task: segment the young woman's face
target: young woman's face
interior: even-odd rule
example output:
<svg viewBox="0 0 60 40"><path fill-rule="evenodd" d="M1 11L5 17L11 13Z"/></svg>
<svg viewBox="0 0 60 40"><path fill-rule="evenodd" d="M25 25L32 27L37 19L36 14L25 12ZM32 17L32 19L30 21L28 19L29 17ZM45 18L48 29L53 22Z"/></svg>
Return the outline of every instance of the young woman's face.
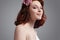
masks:
<svg viewBox="0 0 60 40"><path fill-rule="evenodd" d="M29 9L32 21L33 20L40 20L42 18L43 12L42 6L40 2L38 1L33 1L30 5Z"/></svg>

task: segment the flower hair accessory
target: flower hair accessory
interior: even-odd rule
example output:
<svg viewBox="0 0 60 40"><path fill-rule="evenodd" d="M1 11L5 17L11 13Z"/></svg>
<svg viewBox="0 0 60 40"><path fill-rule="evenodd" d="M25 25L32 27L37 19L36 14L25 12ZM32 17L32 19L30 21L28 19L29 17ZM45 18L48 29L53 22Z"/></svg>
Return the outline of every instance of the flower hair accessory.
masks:
<svg viewBox="0 0 60 40"><path fill-rule="evenodd" d="M24 3L27 7L32 1L33 0L23 0L23 5Z"/></svg>

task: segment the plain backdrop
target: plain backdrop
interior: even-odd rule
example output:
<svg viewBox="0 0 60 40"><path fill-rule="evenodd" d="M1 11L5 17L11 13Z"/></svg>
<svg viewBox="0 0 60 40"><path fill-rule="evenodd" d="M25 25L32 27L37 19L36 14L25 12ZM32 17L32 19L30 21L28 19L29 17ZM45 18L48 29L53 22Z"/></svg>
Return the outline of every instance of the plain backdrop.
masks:
<svg viewBox="0 0 60 40"><path fill-rule="evenodd" d="M38 36L40 39L41 40L60 40L60 0L44 0L44 6L45 14L47 15L47 19L44 25L41 27L35 30L38 32ZM14 22L18 13L21 8L22 0L0 0L0 40L14 40L14 32L16 25L15 27Z"/></svg>

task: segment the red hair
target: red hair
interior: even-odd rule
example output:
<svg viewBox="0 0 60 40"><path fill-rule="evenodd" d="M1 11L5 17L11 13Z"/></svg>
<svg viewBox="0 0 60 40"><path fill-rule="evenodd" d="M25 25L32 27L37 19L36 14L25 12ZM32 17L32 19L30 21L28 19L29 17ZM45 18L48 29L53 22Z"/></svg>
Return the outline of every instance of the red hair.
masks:
<svg viewBox="0 0 60 40"><path fill-rule="evenodd" d="M30 17L29 10L28 10L30 5L28 6L27 6L24 4L22 4L22 7L18 14L16 21L14 23L16 26L23 23L25 24L26 23L31 19L29 19ZM43 9L43 14L41 20L36 20L35 25L34 23L34 28L37 28L41 26L45 23L46 19L46 15L44 13L44 8ZM41 3L42 7L44 7L44 2L43 0L37 0ZM34 1L36 0L31 0Z"/></svg>

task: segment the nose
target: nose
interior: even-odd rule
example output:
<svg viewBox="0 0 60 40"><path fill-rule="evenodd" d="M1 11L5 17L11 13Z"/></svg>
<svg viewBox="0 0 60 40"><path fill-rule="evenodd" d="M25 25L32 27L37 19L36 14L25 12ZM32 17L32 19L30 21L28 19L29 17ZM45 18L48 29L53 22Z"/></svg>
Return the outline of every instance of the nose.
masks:
<svg viewBox="0 0 60 40"><path fill-rule="evenodd" d="M38 10L38 12L41 12L41 10Z"/></svg>
<svg viewBox="0 0 60 40"><path fill-rule="evenodd" d="M40 10L37 11L40 12Z"/></svg>
<svg viewBox="0 0 60 40"><path fill-rule="evenodd" d="M41 12L40 8L39 10L38 8L38 12Z"/></svg>

